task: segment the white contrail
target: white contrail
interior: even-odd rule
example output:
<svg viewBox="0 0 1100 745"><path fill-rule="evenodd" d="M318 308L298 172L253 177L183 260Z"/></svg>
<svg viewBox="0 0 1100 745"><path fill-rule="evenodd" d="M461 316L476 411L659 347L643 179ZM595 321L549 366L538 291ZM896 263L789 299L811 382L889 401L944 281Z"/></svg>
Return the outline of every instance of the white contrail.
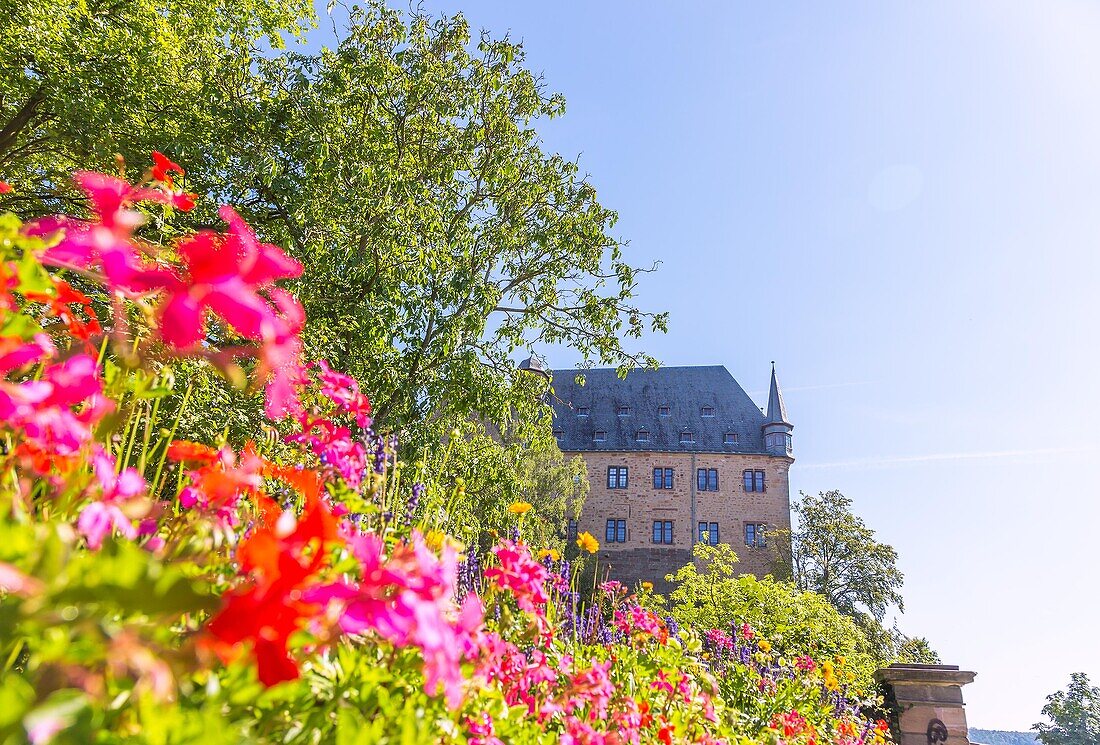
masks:
<svg viewBox="0 0 1100 745"><path fill-rule="evenodd" d="M868 458L820 463L811 463L796 465L800 469L869 468L933 462L1034 457L1074 455L1096 451L1096 446L1091 447L1064 448L948 453L940 453L906 456L888 456L876 458Z"/></svg>

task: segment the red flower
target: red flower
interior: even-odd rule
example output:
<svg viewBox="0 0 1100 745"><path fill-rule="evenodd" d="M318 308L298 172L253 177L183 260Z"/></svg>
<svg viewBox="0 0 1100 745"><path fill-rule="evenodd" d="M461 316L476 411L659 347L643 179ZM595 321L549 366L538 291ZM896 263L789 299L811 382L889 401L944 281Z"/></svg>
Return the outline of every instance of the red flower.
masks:
<svg viewBox="0 0 1100 745"><path fill-rule="evenodd" d="M0 195L10 193L12 189L11 185L5 181L0 180Z"/></svg>
<svg viewBox="0 0 1100 745"><path fill-rule="evenodd" d="M70 286L67 282L54 278L54 294L36 293L26 293L27 299L47 305L47 313L63 322L71 336L86 342L93 336L102 332L102 327L88 297ZM78 304L89 320L85 320L71 310L71 304Z"/></svg>
<svg viewBox="0 0 1100 745"><path fill-rule="evenodd" d="M169 445L167 457L174 462L186 462L213 463L218 457L218 450L207 445L183 440L174 440Z"/></svg>
<svg viewBox="0 0 1100 745"><path fill-rule="evenodd" d="M277 246L260 242L244 221L228 206L218 212L231 228L226 235L203 231L188 237L177 246L186 272L180 285L169 289L169 296L161 307L162 335L167 343L176 348L186 348L197 344L204 336L206 310L210 309L244 336L255 341L262 340L268 327L278 325L276 313L270 301L259 294L277 280L300 276L303 266L289 257Z"/></svg>
<svg viewBox="0 0 1100 745"><path fill-rule="evenodd" d="M174 172L180 175L184 175L184 170L177 164L158 151L153 151L152 156L154 164L150 171L151 176L153 180L167 183L168 185L172 185L172 179L169 173Z"/></svg>
<svg viewBox="0 0 1100 745"><path fill-rule="evenodd" d="M200 643L215 652L225 662L235 658L248 644L256 661L258 677L268 687L299 677L298 668L288 649L289 637L304 626L319 611L319 605L301 600L313 576L327 561L327 546L337 540L335 519L320 499L307 499L307 507L300 521L290 512L283 513L274 526L261 526L239 546L238 555L241 570L251 575L249 584L225 594L223 609L207 624L206 635Z"/></svg>

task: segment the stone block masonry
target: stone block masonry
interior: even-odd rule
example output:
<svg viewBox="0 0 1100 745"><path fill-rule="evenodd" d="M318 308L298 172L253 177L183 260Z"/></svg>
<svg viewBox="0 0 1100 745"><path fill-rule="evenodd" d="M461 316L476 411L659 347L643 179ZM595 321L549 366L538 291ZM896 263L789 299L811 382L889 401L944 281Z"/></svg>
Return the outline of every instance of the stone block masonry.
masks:
<svg viewBox="0 0 1100 745"><path fill-rule="evenodd" d="M638 452L586 452L574 453L583 456L589 472L590 490L577 528L589 532L601 542L600 564L611 568L611 577L632 585L640 581L652 581L659 590L668 590L664 577L691 561L692 546L699 540L699 523L707 523L707 539L712 541L711 524L717 524L717 542L730 544L738 555L743 572L763 576L772 572L773 546L746 545L746 524L766 526L767 530L791 528L788 473L792 459L757 454ZM717 490L698 490L698 469L717 471ZM745 471L764 472L764 491L747 491L743 475ZM654 488L653 470L659 468L673 470L672 489ZM626 488L608 488L608 468L627 468ZM625 541L608 541L608 520L626 522ZM665 523L672 522L671 544L654 542L654 522L661 522L661 541L666 539ZM754 540L759 530L754 527L752 533Z"/></svg>

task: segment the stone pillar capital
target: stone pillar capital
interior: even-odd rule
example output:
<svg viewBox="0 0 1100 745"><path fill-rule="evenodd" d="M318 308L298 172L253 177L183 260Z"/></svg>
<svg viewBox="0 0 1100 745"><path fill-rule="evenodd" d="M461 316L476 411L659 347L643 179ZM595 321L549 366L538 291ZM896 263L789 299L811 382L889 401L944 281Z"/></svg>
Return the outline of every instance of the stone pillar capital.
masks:
<svg viewBox="0 0 1100 745"><path fill-rule="evenodd" d="M875 671L876 680L885 686L888 703L895 714L894 725L899 736L898 745L969 745L968 731L961 687L975 680L976 673L950 665L897 664Z"/></svg>

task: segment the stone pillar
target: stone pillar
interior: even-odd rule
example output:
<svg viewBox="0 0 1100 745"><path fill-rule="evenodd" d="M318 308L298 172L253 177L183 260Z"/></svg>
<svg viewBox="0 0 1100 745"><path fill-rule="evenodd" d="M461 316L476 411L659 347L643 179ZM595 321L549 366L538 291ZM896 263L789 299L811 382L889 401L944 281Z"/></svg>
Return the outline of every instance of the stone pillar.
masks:
<svg viewBox="0 0 1100 745"><path fill-rule="evenodd" d="M893 725L900 745L970 745L961 686L973 682L976 673L960 670L958 666L910 664L896 664L876 671L875 678L886 687L886 700L894 715Z"/></svg>

